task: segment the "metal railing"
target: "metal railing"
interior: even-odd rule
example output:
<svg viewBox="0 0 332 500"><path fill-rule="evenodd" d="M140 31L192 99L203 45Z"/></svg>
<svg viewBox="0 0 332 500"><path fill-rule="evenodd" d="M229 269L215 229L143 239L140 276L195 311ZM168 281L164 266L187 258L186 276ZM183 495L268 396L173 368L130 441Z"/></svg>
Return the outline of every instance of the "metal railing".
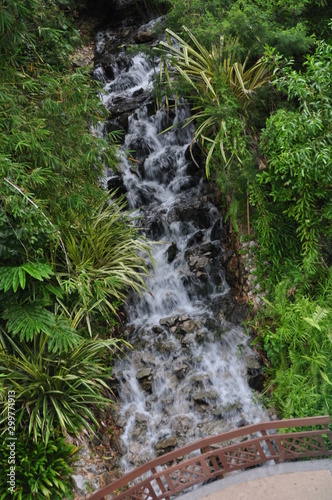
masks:
<svg viewBox="0 0 332 500"><path fill-rule="evenodd" d="M279 462L307 458L332 456L332 434L328 427L331 422L330 416L328 416L273 421L251 425L200 440L150 461L90 496L88 500L105 500L111 498L130 500L134 499L151 500L168 499L172 496L196 484L213 479L222 479L224 475L236 470L257 466L269 461ZM287 429L304 428L318 427L314 430L303 430L286 432ZM278 433L279 429L284 432Z"/></svg>

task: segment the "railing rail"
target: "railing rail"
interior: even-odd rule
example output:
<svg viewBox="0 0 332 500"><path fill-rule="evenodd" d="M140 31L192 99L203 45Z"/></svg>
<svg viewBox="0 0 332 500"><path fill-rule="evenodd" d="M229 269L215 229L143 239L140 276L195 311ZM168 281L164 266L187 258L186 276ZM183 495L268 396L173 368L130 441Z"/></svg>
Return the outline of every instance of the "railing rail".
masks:
<svg viewBox="0 0 332 500"><path fill-rule="evenodd" d="M332 434L328 427L331 422L330 416L320 416L267 422L251 425L200 440L150 461L90 496L88 500L104 500L111 498L130 500L134 499L151 500L169 499L173 495L199 483L216 478L221 478L233 471L259 465L272 460L276 463L305 458L312 458L332 456ZM313 430L300 430L279 433L276 431L303 428L320 427ZM196 456L188 457L194 452ZM136 483L129 486L132 481Z"/></svg>

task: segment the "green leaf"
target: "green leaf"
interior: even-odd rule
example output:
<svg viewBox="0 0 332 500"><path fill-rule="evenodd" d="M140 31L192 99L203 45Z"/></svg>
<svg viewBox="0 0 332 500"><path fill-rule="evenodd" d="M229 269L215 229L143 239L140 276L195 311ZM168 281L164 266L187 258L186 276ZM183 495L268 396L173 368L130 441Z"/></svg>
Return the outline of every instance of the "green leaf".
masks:
<svg viewBox="0 0 332 500"><path fill-rule="evenodd" d="M20 340L32 340L36 334L43 332L49 335L54 325L54 315L36 302L32 302L24 305L16 305L5 310L2 317L7 320L7 325L8 331L14 335L20 334Z"/></svg>

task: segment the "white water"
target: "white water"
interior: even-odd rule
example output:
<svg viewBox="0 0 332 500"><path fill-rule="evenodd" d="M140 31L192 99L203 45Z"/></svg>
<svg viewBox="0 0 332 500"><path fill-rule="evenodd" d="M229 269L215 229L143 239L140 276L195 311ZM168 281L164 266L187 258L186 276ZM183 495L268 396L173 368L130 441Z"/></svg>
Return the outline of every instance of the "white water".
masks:
<svg viewBox="0 0 332 500"><path fill-rule="evenodd" d="M151 116L146 105L142 105L129 118L128 132L120 156L120 168L130 207L137 209L136 214L141 214L147 237L160 240L154 247L153 255L155 263L147 283L147 290L142 296L132 295L128 298L127 313L131 333L128 339L136 349L115 365L115 374L119 381L119 392L121 404L119 408L119 423L122 427L123 455L122 465L127 470L154 457L159 443L172 437L177 447L201 437L218 433L241 425L268 419L247 382L245 356L249 351L246 334L243 329L226 321L221 311L223 298L230 289L224 279L224 270L220 265L211 278L209 264L202 272L207 274L204 284L190 266L184 252L193 246L190 241L198 232L202 241L209 244L212 227L221 218L218 210L206 197L201 181L187 174L188 161L184 156L193 136L192 128L180 125L160 136L161 131L172 123L182 124L189 111L183 105L170 117L163 110ZM119 71L115 64L113 81L105 81L105 75L100 68L95 74L105 82L103 101L106 105L128 98L141 89L151 88L153 69L143 54L134 56L127 71ZM177 248L174 260L168 258L167 250L173 242ZM104 46L107 33L99 35L99 47ZM148 368L148 377L139 378L139 372ZM187 208L193 208L193 218L189 218ZM164 320L171 316L178 317L176 321Z"/></svg>

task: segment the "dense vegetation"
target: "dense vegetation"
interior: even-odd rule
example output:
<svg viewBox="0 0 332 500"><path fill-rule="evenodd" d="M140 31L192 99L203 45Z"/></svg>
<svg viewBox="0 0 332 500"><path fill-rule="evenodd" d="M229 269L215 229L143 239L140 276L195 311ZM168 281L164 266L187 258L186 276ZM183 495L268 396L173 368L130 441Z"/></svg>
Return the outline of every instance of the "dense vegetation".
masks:
<svg viewBox="0 0 332 500"><path fill-rule="evenodd" d="M195 137L206 157L206 173L220 188L232 229L244 237L246 222L250 220L252 235L260 245L256 254L257 280L268 293L267 305L253 321L257 335L256 342L265 353L268 361L267 404L272 404L283 418L332 413L332 406L331 265L332 89L332 7L327 1L305 0L290 3L283 0L255 1L228 0L224 2L195 0L183 1L172 0L168 16L168 41L162 43L164 92L176 90L190 100L196 129Z"/></svg>
<svg viewBox="0 0 332 500"><path fill-rule="evenodd" d="M71 494L68 478L71 463L77 451L76 447L65 443L62 436L79 433L83 426L93 432L98 426L96 411L100 406L111 403L109 385L112 372L111 358L124 342L112 337L118 308L128 288L139 290L144 286L143 277L147 272L143 258L149 249L132 225L123 200L109 201L109 196L101 187L99 181L105 167L116 168L116 145L113 137L102 139L92 132L106 113L98 97L98 87L89 74L89 69L72 69L69 56L79 45L79 37L70 18L70 7L74 7L74 2L58 0L1 0L0 5L0 49L1 53L0 114L0 361L0 428L3 443L0 447L0 498L8 498L8 475L14 465L16 478L14 498L69 498ZM13 429L17 441L15 463L11 462L10 449L7 445Z"/></svg>

